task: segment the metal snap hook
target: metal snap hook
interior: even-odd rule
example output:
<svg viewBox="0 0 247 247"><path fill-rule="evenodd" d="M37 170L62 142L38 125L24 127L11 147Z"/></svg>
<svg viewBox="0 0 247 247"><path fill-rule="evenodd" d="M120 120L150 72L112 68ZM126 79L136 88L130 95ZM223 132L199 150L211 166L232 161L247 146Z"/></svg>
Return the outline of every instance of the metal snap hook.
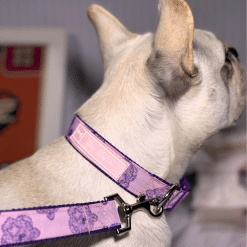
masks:
<svg viewBox="0 0 247 247"><path fill-rule="evenodd" d="M126 219L126 227L118 229L117 228L117 233L119 234L131 230L131 219L132 213L141 209L145 209L149 212L151 216L155 217L159 217L163 212L163 208L164 204L168 201L175 191L179 186L178 184L174 184L161 200L156 199L146 200L146 196L145 195L141 195L138 199L136 203L131 205L125 202L117 193L110 196L104 198L104 200L114 199L120 203L120 205L118 208L119 216L122 218Z"/></svg>

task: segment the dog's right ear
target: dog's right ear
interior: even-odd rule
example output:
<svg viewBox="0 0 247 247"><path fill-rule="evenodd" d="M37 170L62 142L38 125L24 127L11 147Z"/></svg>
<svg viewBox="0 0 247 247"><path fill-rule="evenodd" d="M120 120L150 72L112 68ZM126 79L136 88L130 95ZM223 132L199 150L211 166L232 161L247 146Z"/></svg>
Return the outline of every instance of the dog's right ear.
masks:
<svg viewBox="0 0 247 247"><path fill-rule="evenodd" d="M189 87L197 81L192 78L198 73L193 63L193 48L192 44L194 36L194 19L190 8L184 0L159 0L159 9L160 19L158 27L154 37L153 50L148 62L148 67L150 71L155 77L167 96L175 99L185 93Z"/></svg>
<svg viewBox="0 0 247 247"><path fill-rule="evenodd" d="M136 37L136 35L128 30L126 28L119 20L106 10L98 5L94 4L88 7L87 14L95 28L98 36L100 46L105 68L107 68L108 61L113 57L114 53L114 48L120 44Z"/></svg>

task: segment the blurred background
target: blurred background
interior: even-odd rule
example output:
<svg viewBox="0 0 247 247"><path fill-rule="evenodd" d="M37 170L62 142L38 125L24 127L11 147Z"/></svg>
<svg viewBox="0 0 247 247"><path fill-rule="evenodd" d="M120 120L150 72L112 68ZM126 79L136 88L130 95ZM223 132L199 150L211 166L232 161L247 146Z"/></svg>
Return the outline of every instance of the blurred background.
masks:
<svg viewBox="0 0 247 247"><path fill-rule="evenodd" d="M245 154L246 138L246 115L245 112L236 126L224 131L207 141L192 162L187 174L193 184L194 191L189 199L171 215L167 216L174 235L173 246L245 246L245 233L246 187L246 158ZM130 31L138 33L155 32L159 21L158 10L158 0L42 0L0 0L0 28L61 28L68 32L67 56L65 73L66 79L62 109L63 113L61 135L66 132L72 120L74 113L101 85L103 78L103 67L97 37L94 29L86 14L86 10L90 4L96 3L104 7L116 16ZM240 59L246 67L246 0L187 0L193 12L196 28L211 31L222 41L229 46L237 49ZM227 192L234 190L233 194ZM223 210L225 214L219 215ZM207 217L211 213L213 217ZM230 176L234 174L234 179ZM213 197L213 202L209 203Z"/></svg>

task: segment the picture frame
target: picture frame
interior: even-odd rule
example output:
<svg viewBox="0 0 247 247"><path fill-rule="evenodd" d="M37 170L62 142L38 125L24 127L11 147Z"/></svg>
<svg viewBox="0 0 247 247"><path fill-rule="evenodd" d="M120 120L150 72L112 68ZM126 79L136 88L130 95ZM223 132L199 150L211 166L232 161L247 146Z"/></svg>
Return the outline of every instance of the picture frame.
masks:
<svg viewBox="0 0 247 247"><path fill-rule="evenodd" d="M38 104L37 124L35 134L35 151L47 145L62 135L62 127L63 107L64 95L66 80L67 43L67 33L64 29L58 28L0 28L0 46L4 48L8 47L8 51L12 47L20 47L14 50L21 50L26 49L26 53L28 53L30 49L28 47L40 49L44 50L42 57L42 65L40 76L42 82L38 99L37 98ZM1 90L1 81L0 83L0 92ZM37 50L34 54L38 54ZM19 76L22 76L19 71ZM4 145L4 143L0 144L0 145Z"/></svg>

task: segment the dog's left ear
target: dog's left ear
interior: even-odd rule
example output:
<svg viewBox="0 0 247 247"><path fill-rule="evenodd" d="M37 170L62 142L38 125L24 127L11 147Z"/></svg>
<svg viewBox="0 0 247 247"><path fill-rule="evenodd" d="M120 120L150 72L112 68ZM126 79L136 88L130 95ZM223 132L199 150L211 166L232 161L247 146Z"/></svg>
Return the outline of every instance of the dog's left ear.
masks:
<svg viewBox="0 0 247 247"><path fill-rule="evenodd" d="M100 46L105 68L107 68L108 61L113 57L115 48L120 44L131 39L135 38L137 35L127 30L125 26L115 17L110 13L99 5L94 4L88 7L87 14L95 28L98 36Z"/></svg>
<svg viewBox="0 0 247 247"><path fill-rule="evenodd" d="M172 98L177 98L186 92L191 84L195 83L194 77L197 75L197 70L193 63L193 46L192 44L194 36L194 19L190 8L184 0L159 0L159 9L160 19L158 27L154 37L153 51L148 61L148 67L151 72L156 78L166 94Z"/></svg>

